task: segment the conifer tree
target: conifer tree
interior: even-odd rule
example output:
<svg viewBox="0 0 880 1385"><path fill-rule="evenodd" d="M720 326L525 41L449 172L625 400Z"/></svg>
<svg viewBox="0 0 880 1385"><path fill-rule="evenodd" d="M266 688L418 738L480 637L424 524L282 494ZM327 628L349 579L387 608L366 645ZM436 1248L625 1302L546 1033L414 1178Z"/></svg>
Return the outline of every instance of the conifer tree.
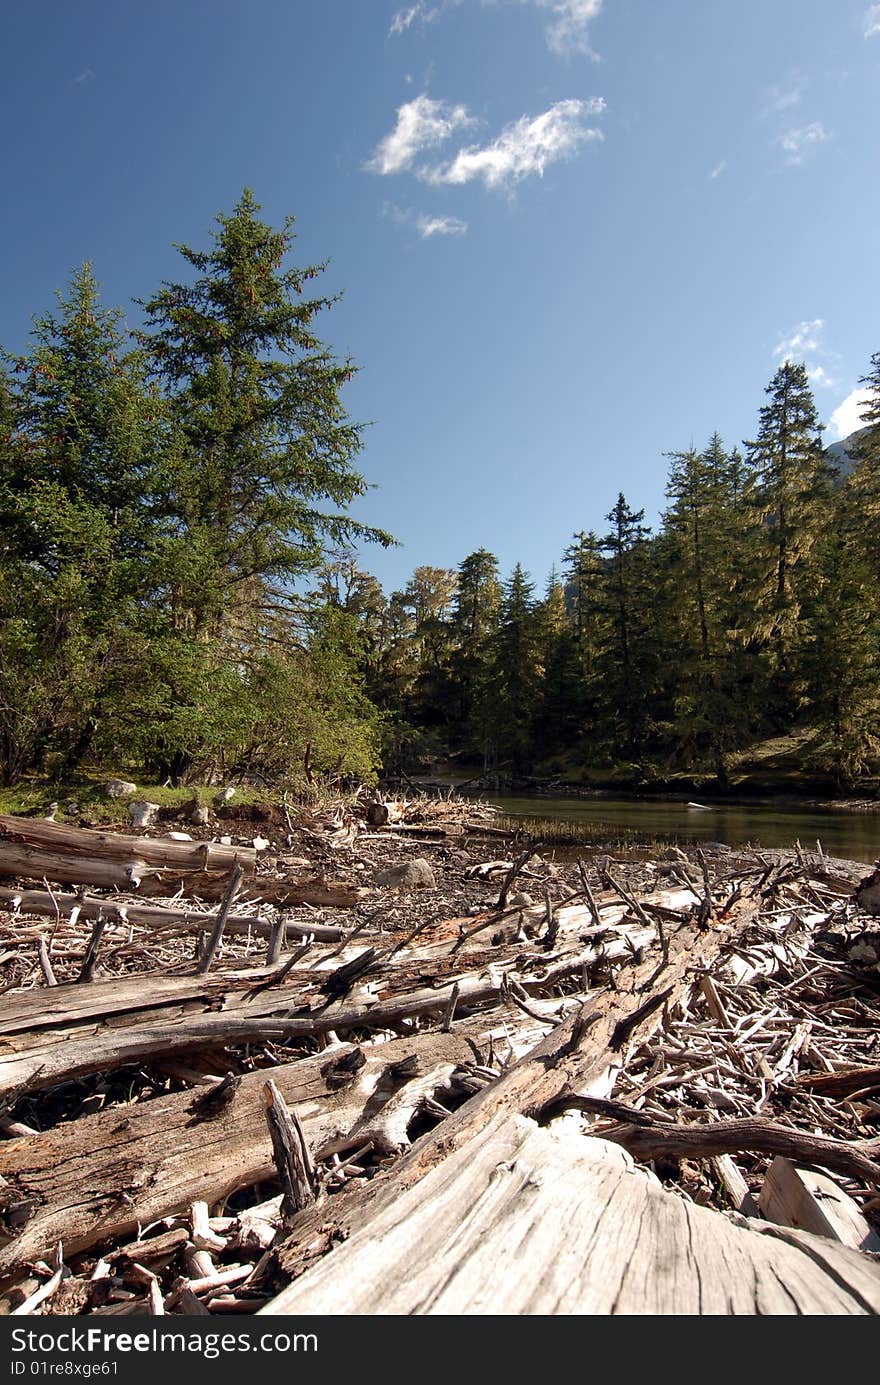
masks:
<svg viewBox="0 0 880 1385"><path fill-rule="evenodd" d="M489 727L484 714L490 703L487 690L491 677L491 661L494 637L497 629L502 595L497 558L484 547L468 555L459 566L455 599L452 617L451 698L453 724L458 727L463 746L486 759Z"/></svg>
<svg viewBox="0 0 880 1385"><path fill-rule="evenodd" d="M797 697L797 650L802 602L809 583L809 566L812 549L828 520L833 470L822 449L821 430L805 366L787 361L780 366L766 390L770 400L760 411L757 438L747 443L748 459L755 475L754 500L760 524L756 530L756 574L754 631L769 655L774 709L778 718L791 717Z"/></svg>
<svg viewBox="0 0 880 1385"><path fill-rule="evenodd" d="M656 617L656 592L650 593L648 542L650 531L643 523L644 510L633 511L621 492L614 507L605 517L612 527L599 543L607 559L607 578L605 588L606 611L610 629L609 640L603 655L601 677L613 700L606 704L609 726L619 723L619 731L615 738L631 759L637 762L642 756L651 719L650 708L654 679L651 627Z"/></svg>
<svg viewBox="0 0 880 1385"><path fill-rule="evenodd" d="M498 763L511 763L515 769L524 769L530 762L533 754L532 725L541 676L537 622L532 582L518 562L504 587L497 632L495 636L490 686L487 690L488 702L483 711L491 717L495 731L494 738Z"/></svg>
<svg viewBox="0 0 880 1385"><path fill-rule="evenodd" d="M58 311L35 318L30 350L23 356L8 359L2 406L7 416L0 462L0 526L5 534L0 578L9 640L18 646L2 677L23 682L16 695L7 682L2 714L18 750L13 757L20 772L29 756L39 765L50 748L57 767L73 770L99 735L111 737L123 701L135 701L141 657L158 588L155 498L167 445L167 428L160 399L147 383L143 354L130 349L119 310L103 308L90 264L74 272L68 294L59 294Z"/></svg>
<svg viewBox="0 0 880 1385"><path fill-rule="evenodd" d="M306 297L307 288L326 266L284 267L293 238L293 217L277 231L259 219L259 205L247 188L231 214L220 214L210 250L177 247L195 274L193 282L166 284L146 303L143 342L171 402L180 448L166 503L186 547L175 598L195 630L221 625L251 582L251 599L287 600L290 580L319 568L326 552L362 539L391 543L388 534L356 522L344 509L368 487L353 463L362 445L362 427L347 417L340 393L355 372L351 361L337 361L315 332L315 319L337 300L329 296Z"/></svg>
<svg viewBox="0 0 880 1385"><path fill-rule="evenodd" d="M326 555L362 540L392 542L385 532L359 524L345 510L368 486L353 464L362 445L362 428L346 415L340 392L355 371L351 361L338 361L315 333L315 319L336 301L328 296L307 297L308 287L325 266L289 267L286 260L293 238L291 217L277 231L259 219L259 206L247 189L231 214L220 214L210 249L178 248L194 276L189 282L167 283L146 304L142 341L167 397L176 437L164 497L164 516L172 532L163 555L173 627L187 657L179 657L166 693L175 715L161 731L163 757L176 780L192 770L193 724L207 729L217 713L205 704L203 691L227 680L234 687L237 670L250 670L239 688L244 703L250 698L262 657L273 661L286 643L289 656L279 664L295 676L303 610L294 581L319 570Z"/></svg>
<svg viewBox="0 0 880 1385"><path fill-rule="evenodd" d="M734 634L738 603L734 577L745 538L738 509L740 458L726 453L721 438L715 433L702 453L694 451L671 453L667 495L672 503L664 518L664 537L670 549L668 608L673 622L670 647L676 651L669 671L674 687L676 745L685 763L698 763L703 754L710 753L719 788L729 787L726 753L737 741L744 711L736 676L738 649Z"/></svg>

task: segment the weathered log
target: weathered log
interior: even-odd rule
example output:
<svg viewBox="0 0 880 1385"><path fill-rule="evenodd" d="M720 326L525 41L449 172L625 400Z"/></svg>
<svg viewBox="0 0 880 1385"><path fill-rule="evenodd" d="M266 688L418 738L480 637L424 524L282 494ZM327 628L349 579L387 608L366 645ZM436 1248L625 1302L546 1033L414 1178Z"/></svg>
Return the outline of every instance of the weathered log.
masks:
<svg viewBox="0 0 880 1385"><path fill-rule="evenodd" d="M857 1249L875 1253L880 1252L880 1238L863 1216L857 1203L820 1169L799 1167L787 1157L776 1155L764 1179L758 1199L759 1209L769 1221L830 1238Z"/></svg>
<svg viewBox="0 0 880 1385"><path fill-rule="evenodd" d="M111 1108L32 1136L4 1141L0 1149L7 1186L4 1190L6 1207L19 1203L24 1221L15 1229L7 1226L8 1243L0 1247L0 1273L10 1273L16 1265L45 1254L61 1240L69 1256L110 1237L126 1234L160 1217L186 1210L196 1198L214 1204L238 1189L272 1177L274 1170L271 1143L261 1111L265 1071L242 1075L233 1103L215 1119L196 1121L191 1110L192 1092L184 1092L124 1108ZM422 1065L463 1063L474 1057L467 1039L480 1040L494 1028L491 1017L461 1022L447 1036L429 1032L362 1048L366 1061L346 1086L331 1085L326 1078L334 1062L355 1051L352 1045L271 1068L272 1078L288 1103L297 1108L312 1148L341 1137L361 1120L367 1101L378 1114L377 1086L388 1072L387 1100L400 1085L390 1072L394 1065L417 1054Z"/></svg>
<svg viewBox="0 0 880 1385"><path fill-rule="evenodd" d="M373 1180L367 1188L354 1190L333 1209L333 1225L342 1237L349 1235L371 1209L384 1208L425 1176L437 1163L467 1146L498 1113L533 1112L566 1089L583 1090L602 1080L617 1060L612 1044L618 1025L644 1006L646 984L651 984L657 969L654 957L625 972L626 990L601 993L556 1028L498 1079L442 1124L441 1128L422 1137L388 1175ZM720 927L704 930L690 924L683 925L670 937L668 961L661 978L671 1006L722 948L751 924L759 908L757 901L742 900L733 915ZM278 1269L285 1276L299 1273L318 1225L307 1216L277 1248ZM637 1032L641 1041L646 1041L662 1022L663 1009L657 1008L644 1018ZM322 1225L331 1220L328 1212Z"/></svg>
<svg viewBox="0 0 880 1385"><path fill-rule="evenodd" d="M17 846L66 858L71 856L126 864L137 861L150 866L188 872L229 872L237 861L246 877L254 875L257 854L253 847L228 846L212 842L178 841L165 838L134 837L118 833L75 827L43 820L0 815L0 866L6 874L4 851L9 847Z"/></svg>
<svg viewBox="0 0 880 1385"><path fill-rule="evenodd" d="M262 1090L266 1118L271 1140L276 1171L282 1188L281 1214L283 1222L289 1222L301 1211L315 1202L315 1178L307 1141L300 1121L295 1111L289 1108L274 1080L270 1079L264 1083Z"/></svg>
<svg viewBox="0 0 880 1385"><path fill-rule="evenodd" d="M159 929L168 928L197 930L206 928L211 923L211 915L200 911L100 898L96 896L0 887L0 907L26 914L51 918L68 918L75 909L80 917L95 918L100 910L108 920ZM346 930L339 927L317 923L285 920L288 936L313 936L318 941L337 941L346 938ZM225 930L232 934L252 933L269 936L275 923L251 915L231 913L227 918Z"/></svg>
<svg viewBox="0 0 880 1385"><path fill-rule="evenodd" d="M107 1017L92 1009L74 1030L63 1010L67 987L38 992L36 1004L45 994L54 1019L50 1027L45 1018L34 1018L34 992L13 1002L14 1009L2 1017L0 1032L8 1035L5 1051L0 1052L0 1094L14 1088L30 1091L51 1087L64 1081L150 1059L225 1044L281 1040L360 1027L380 1029L406 1018L446 1014L453 986L458 986L458 1014L501 998L504 976L499 966L490 972L452 973L442 984L413 990L396 990L396 978L385 984L385 993L365 1000L323 1001L316 991L325 974L311 970L305 978L290 977L284 989L259 992L251 1005L241 993L241 980L198 978L166 978L159 990L167 1006L189 1004L186 1013L154 1015L147 1024L135 1012L152 1004L140 978L130 978L104 996L131 1016L124 1026L102 1023ZM572 976L578 976L597 959L626 954L626 941L622 939L575 951L521 978L520 984L526 995L535 995ZM202 1011L223 982L240 996L218 1013L192 1014L195 1004ZM420 974L420 961L414 961L410 976ZM101 996L93 985L88 994Z"/></svg>
<svg viewBox="0 0 880 1385"><path fill-rule="evenodd" d="M880 1139L850 1143L801 1131L761 1117L719 1121L708 1124L659 1124L644 1116L637 1123L625 1124L596 1132L602 1138L619 1144L634 1157L644 1162L656 1159L703 1158L746 1152L782 1155L823 1166L835 1172L880 1186L880 1167L875 1156L880 1155ZM595 1111L605 1104L577 1094L563 1095L546 1104L536 1115L544 1122L568 1110Z"/></svg>
<svg viewBox="0 0 880 1385"><path fill-rule="evenodd" d="M727 1217L667 1193L616 1146L568 1132L556 1136L500 1109L478 1136L453 1152L420 1182L384 1204L342 1244L259 1311L264 1315L322 1313L405 1315L789 1315L794 1314L859 1315L880 1313L880 1268L863 1255L818 1237Z"/></svg>

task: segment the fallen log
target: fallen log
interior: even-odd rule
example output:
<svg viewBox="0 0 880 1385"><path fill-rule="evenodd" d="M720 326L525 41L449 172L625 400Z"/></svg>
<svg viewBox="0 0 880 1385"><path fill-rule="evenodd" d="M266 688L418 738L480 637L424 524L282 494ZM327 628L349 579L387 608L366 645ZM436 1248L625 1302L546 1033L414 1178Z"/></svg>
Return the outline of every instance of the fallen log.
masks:
<svg viewBox="0 0 880 1385"><path fill-rule="evenodd" d="M349 1238L263 1308L262 1315L327 1313L413 1315L789 1315L794 1314L859 1315L880 1313L880 1268L863 1255L821 1238L725 1216L672 1195L614 1145L569 1131L555 1136L499 1109L480 1133L454 1151L418 1183L386 1201Z"/></svg>
<svg viewBox="0 0 880 1385"><path fill-rule="evenodd" d="M273 1177L272 1145L261 1110L265 1070L243 1075L230 1106L215 1119L193 1120L191 1090L124 1108L114 1107L27 1137L4 1141L0 1147L6 1187L3 1191L7 1245L0 1245L0 1274L10 1274L16 1265L48 1253L61 1240L68 1257L110 1237L122 1235L202 1200L214 1205L238 1189ZM270 1068L272 1079L302 1121L312 1150L342 1136L359 1122L368 1104L375 1117L380 1107L377 1089L395 1064L416 1055L421 1068L473 1060L468 1038L480 1041L498 1025L490 1015L454 1024L451 1034L427 1033L361 1047L365 1061L345 1086L334 1080L342 1059L356 1051L353 1044ZM385 1101L402 1085L391 1077Z"/></svg>
<svg viewBox="0 0 880 1385"><path fill-rule="evenodd" d="M197 931L209 927L213 916L203 911L121 901L88 895L56 893L43 890L0 887L0 907L16 913L51 918L69 918L75 910L78 917L94 919L100 910L108 921L131 924L158 930L169 928ZM282 921L288 936L313 936L318 941L338 941L346 937L346 931L340 927L288 919ZM225 932L234 934L270 936L275 922L246 914L231 913L227 918Z"/></svg>
<svg viewBox="0 0 880 1385"><path fill-rule="evenodd" d="M625 1124L597 1132L602 1138L619 1144L636 1159L647 1162L657 1159L704 1158L748 1152L778 1155L815 1164L849 1177L864 1180L880 1188L880 1168L876 1156L880 1155L880 1139L850 1143L794 1129L761 1117L719 1121L708 1124L656 1123L640 1114L639 1124ZM562 1094L536 1113L542 1123L569 1110L596 1111L596 1100L576 1094Z"/></svg>
<svg viewBox="0 0 880 1385"><path fill-rule="evenodd" d="M857 1203L820 1169L800 1167L783 1155L777 1155L765 1176L758 1199L758 1206L765 1217L772 1222L830 1238L857 1249L878 1253L880 1249L880 1238L864 1217Z"/></svg>
<svg viewBox="0 0 880 1385"><path fill-rule="evenodd" d="M344 1239L368 1216L389 1205L450 1155L466 1148L498 1113L532 1113L565 1090L589 1089L592 1084L602 1082L608 1069L620 1062L613 1044L622 1024L632 1024L636 1012L643 1012L636 1031L642 1043L663 1023L663 1005L645 1013L651 990L664 990L671 1008L724 946L749 927L759 910L759 901L743 899L722 926L707 930L685 923L669 938L668 959L658 986L657 961L654 956L624 972L626 990L605 991L590 999L496 1081L472 1099L437 1130L422 1137L387 1176L375 1178L366 1189L353 1191L333 1204L333 1230ZM314 1253L310 1248L319 1224L307 1213L276 1249L279 1273L289 1278L299 1273ZM325 1214L322 1224L325 1228L332 1218Z"/></svg>
<svg viewBox="0 0 880 1385"><path fill-rule="evenodd" d="M192 1014L192 1006L175 1017L160 1016L148 1023L138 1022L137 1013L123 1028L92 1012L95 1019L74 1029L59 1022L49 1031L44 1024L8 1036L0 1053L0 1094L17 1089L28 1093L87 1075L173 1054L226 1044L282 1040L356 1028L379 1029L409 1019L447 1012L452 987L458 985L458 1013L500 999L504 977L499 967L494 975L462 974L442 985L358 1001L344 998L312 1008L301 989L263 992L257 1004L234 1003L218 1013ZM524 976L519 982L527 994L536 994L568 976L582 973L585 954L578 953L554 965L541 977ZM195 980L186 978L172 1004L207 993L193 988ZM66 986L38 992L53 999L56 1016L65 1002ZM149 1003L140 977L126 980L135 997L140 983L140 1009ZM317 999L314 988L327 974L313 971L309 979L311 1001ZM198 978L201 987L222 986L225 978Z"/></svg>
<svg viewBox="0 0 880 1385"><path fill-rule="evenodd" d="M179 841L164 837L134 837L125 834L75 827L38 818L21 818L0 814L0 869L5 869L3 851L16 845L65 857L72 856L126 864L136 860L146 865L190 872L229 872L237 862L246 876L253 876L256 864L256 852L253 847L229 846L213 842Z"/></svg>
<svg viewBox="0 0 880 1385"><path fill-rule="evenodd" d="M22 819L0 814L0 875L100 886L125 891L139 888L142 894L171 895L182 889L209 901L223 897L230 872L237 863L248 883L251 896L276 905L354 908L370 891L344 882L326 880L318 876L303 879L262 877L255 881L256 851L253 847L227 846L212 842L180 842L165 838L134 837L53 823L40 819Z"/></svg>

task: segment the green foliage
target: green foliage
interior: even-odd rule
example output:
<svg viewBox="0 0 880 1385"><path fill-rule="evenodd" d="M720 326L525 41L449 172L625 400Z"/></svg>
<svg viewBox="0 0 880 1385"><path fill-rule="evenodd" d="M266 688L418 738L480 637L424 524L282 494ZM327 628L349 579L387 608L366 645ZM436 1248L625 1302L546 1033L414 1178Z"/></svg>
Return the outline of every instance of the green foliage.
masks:
<svg viewBox="0 0 880 1385"><path fill-rule="evenodd" d="M0 613L4 628L4 657L0 674L0 772L6 780L43 765L67 773L88 754L116 762L136 760L176 780L209 770L274 775L301 773L307 744L314 767L371 777L377 763L378 714L364 694L355 657L334 613L304 598L298 583L318 570L328 548L363 540L390 542L388 534L356 524L345 509L367 484L352 464L361 446L361 427L347 417L339 395L354 366L336 361L314 332L314 319L334 301L303 293L322 267L284 268L293 221L277 231L261 222L251 193L246 191L231 215L220 215L212 248L203 252L180 247L195 281L164 285L145 308L145 327L132 347L119 310L103 308L89 265L76 272L57 312L36 319L29 353L6 360L0 388Z"/></svg>

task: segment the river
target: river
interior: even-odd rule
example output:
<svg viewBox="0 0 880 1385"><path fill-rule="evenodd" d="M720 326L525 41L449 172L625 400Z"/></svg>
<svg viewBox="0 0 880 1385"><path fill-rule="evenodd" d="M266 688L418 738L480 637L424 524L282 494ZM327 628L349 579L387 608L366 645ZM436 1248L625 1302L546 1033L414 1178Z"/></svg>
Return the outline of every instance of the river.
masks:
<svg viewBox="0 0 880 1385"><path fill-rule="evenodd" d="M518 797L497 795L481 795L485 800L498 806L509 816L533 819L553 819L584 828L586 841L594 824L598 845L608 841L621 828L627 840L678 842L718 842L729 846L792 847L798 839L805 851L815 851L818 839L826 855L870 863L880 855L880 813L771 805L749 806L737 804L708 805L702 810L677 801L642 799Z"/></svg>

